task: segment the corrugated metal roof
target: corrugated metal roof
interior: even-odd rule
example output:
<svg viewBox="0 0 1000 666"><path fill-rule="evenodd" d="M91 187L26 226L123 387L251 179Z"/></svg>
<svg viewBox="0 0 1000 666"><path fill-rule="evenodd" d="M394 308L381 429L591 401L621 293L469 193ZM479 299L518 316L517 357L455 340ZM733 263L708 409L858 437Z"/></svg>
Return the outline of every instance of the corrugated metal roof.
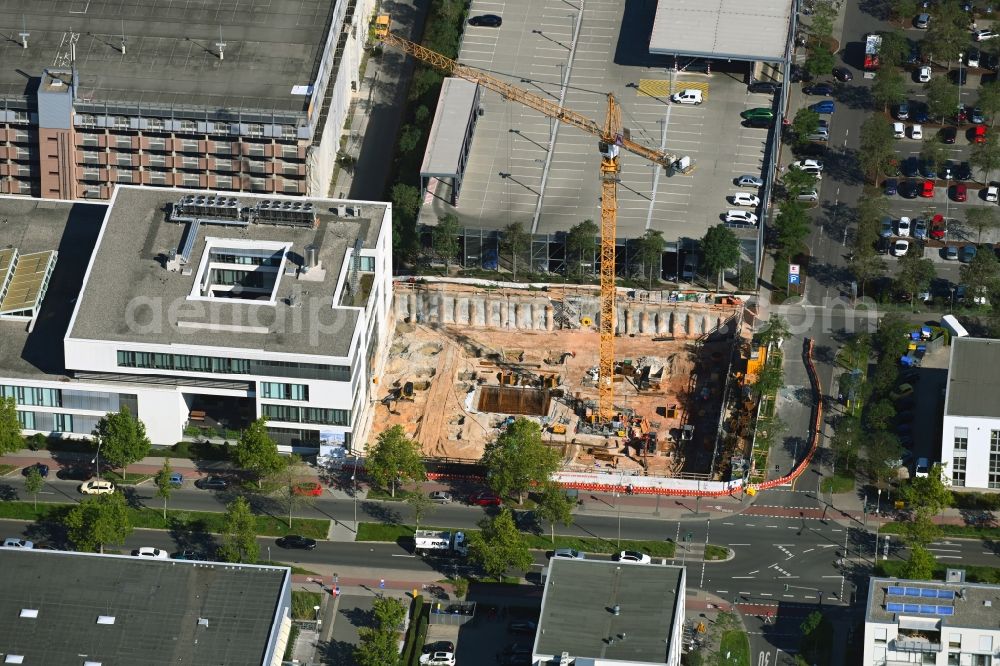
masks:
<svg viewBox="0 0 1000 666"><path fill-rule="evenodd" d="M785 57L792 7L790 0L757 0L751 3L744 0L659 0L650 39L649 51L653 54L707 56L726 59L780 61Z"/></svg>
<svg viewBox="0 0 1000 666"><path fill-rule="evenodd" d="M435 115L420 171L421 175L446 177L459 174L465 136L476 99L478 84L462 79L451 77L444 79Z"/></svg>
<svg viewBox="0 0 1000 666"><path fill-rule="evenodd" d="M947 401L945 414L951 416L986 417L1000 418L1000 374L996 371L1000 362L1000 340L962 337L964 338L951 338L953 347L948 379Z"/></svg>

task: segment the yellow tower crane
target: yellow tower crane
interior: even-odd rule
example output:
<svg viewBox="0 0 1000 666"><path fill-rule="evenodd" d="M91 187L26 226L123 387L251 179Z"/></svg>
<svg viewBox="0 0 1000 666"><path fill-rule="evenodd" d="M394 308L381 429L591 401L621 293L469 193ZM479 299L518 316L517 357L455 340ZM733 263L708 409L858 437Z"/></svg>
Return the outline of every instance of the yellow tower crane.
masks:
<svg viewBox="0 0 1000 666"><path fill-rule="evenodd" d="M600 175L602 186L601 211L601 272L600 276L601 292L599 329L600 333L600 355L598 381L598 421L606 423L615 416L613 383L615 346L616 283L615 279L617 191L620 168L618 157L619 150L624 149L669 169L677 160L676 156L635 143L625 136L622 128L620 107L612 93L607 94L608 105L604 126L599 125L593 120L565 108L560 104L505 82L491 75L460 63L445 56L389 32L390 18L387 13L376 16L374 32L376 39L436 68L444 73L471 81L500 94L505 99L522 104L543 114L596 136L601 157Z"/></svg>

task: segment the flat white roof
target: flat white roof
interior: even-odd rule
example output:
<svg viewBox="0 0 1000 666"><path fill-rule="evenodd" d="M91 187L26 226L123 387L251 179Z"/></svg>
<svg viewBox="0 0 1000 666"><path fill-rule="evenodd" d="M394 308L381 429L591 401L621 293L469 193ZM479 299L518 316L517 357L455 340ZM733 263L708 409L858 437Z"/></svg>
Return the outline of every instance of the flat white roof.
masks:
<svg viewBox="0 0 1000 666"><path fill-rule="evenodd" d="M752 3L745 0L659 0L650 39L649 52L653 54L700 56L721 59L775 61L784 61L792 11L792 0L756 0Z"/></svg>
<svg viewBox="0 0 1000 666"><path fill-rule="evenodd" d="M460 172L466 133L476 100L478 85L470 81L454 77L449 77L444 79L420 172L424 176L446 177L456 175Z"/></svg>

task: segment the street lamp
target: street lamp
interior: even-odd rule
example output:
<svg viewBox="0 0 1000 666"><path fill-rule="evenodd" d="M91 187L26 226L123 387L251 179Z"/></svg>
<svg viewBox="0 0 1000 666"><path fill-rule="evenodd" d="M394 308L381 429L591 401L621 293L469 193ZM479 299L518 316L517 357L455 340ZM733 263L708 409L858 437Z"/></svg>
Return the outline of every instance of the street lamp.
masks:
<svg viewBox="0 0 1000 666"><path fill-rule="evenodd" d="M954 306L954 298L955 290L956 290L955 286L951 286L950 289L951 295L949 312L953 314Z"/></svg>
<svg viewBox="0 0 1000 666"><path fill-rule="evenodd" d="M625 473L623 469L620 476L619 481L616 487L615 497L616 501L615 503L617 511L618 532L617 541L617 548L620 549L621 531L621 512L619 499L621 492L621 485L623 481Z"/></svg>
<svg viewBox="0 0 1000 666"><path fill-rule="evenodd" d="M882 488L877 488L877 505L874 519L875 529L875 537L873 557L873 561L877 561L879 530L879 521L880 499Z"/></svg>
<svg viewBox="0 0 1000 666"><path fill-rule="evenodd" d="M354 454L354 466L351 479L353 484L354 521L354 529L357 534L357 481L356 477L357 473L358 454Z"/></svg>
<svg viewBox="0 0 1000 666"><path fill-rule="evenodd" d="M97 449L94 457L91 462L96 465L97 478L100 479L101 475L99 463L99 453L102 442L101 439L98 439Z"/></svg>
<svg viewBox="0 0 1000 666"><path fill-rule="evenodd" d="M322 606L316 605L314 605L313 608L315 612L315 620L317 624L320 622L319 615L321 607Z"/></svg>

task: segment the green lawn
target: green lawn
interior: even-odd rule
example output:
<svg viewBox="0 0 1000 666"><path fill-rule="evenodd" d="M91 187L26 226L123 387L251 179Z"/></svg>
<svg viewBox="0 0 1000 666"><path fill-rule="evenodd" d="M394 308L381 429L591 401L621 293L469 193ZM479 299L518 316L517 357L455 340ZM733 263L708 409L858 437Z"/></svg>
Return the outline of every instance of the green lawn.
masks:
<svg viewBox="0 0 1000 666"><path fill-rule="evenodd" d="M849 472L838 472L836 476L824 476L821 482L821 491L824 493L844 493L854 491L855 479L854 474Z"/></svg>
<svg viewBox="0 0 1000 666"><path fill-rule="evenodd" d="M704 560L724 560L729 556L729 551L727 548L715 545L710 544L706 545Z"/></svg>
<svg viewBox="0 0 1000 666"><path fill-rule="evenodd" d="M130 516L133 527L211 533L221 533L224 528L224 513L218 512L175 511L168 510L166 522L163 518L162 510L154 508L130 509ZM286 519L263 515L256 515L257 531L259 536L282 536L288 534L298 534L324 540L328 533L329 521L312 519L294 519L292 528L288 528ZM30 502L2 502L0 506L0 518L24 520L34 522L59 522L64 514L74 505L70 504L40 504L36 510Z"/></svg>
<svg viewBox="0 0 1000 666"><path fill-rule="evenodd" d="M1000 568L994 567L967 565L962 564L961 568L965 570L967 581L977 583L1000 584ZM880 576L900 578L904 568L907 563L902 561L879 561L876 566L876 571ZM933 576L935 580L944 580L946 570L950 565L938 561L935 565Z"/></svg>
<svg viewBox="0 0 1000 666"><path fill-rule="evenodd" d="M292 591L292 618L298 620L316 620L316 612L313 607L321 605L322 594L318 592L306 591Z"/></svg>
<svg viewBox="0 0 1000 666"><path fill-rule="evenodd" d="M8 474L18 468L18 467L14 465L0 464L0 476L4 476Z"/></svg>
<svg viewBox="0 0 1000 666"><path fill-rule="evenodd" d="M988 538L993 539L1000 538L1000 527L984 527L946 524L944 525L939 525L942 535L947 536L970 538ZM892 522L880 526L881 533L898 534L903 532L904 523L900 522Z"/></svg>
<svg viewBox="0 0 1000 666"><path fill-rule="evenodd" d="M728 666L751 666L750 657L750 648L747 635L743 631L737 630L730 630L722 634L720 644L718 663ZM725 659L728 652L729 658Z"/></svg>
<svg viewBox="0 0 1000 666"><path fill-rule="evenodd" d="M641 551L655 557L674 557L675 544L671 542L622 540L619 548L615 540L556 536L554 545L548 536L522 533L526 539L529 547L533 549L550 550L554 548L573 548L584 552L608 554L628 549ZM356 541L374 541L395 542L400 539L412 538L414 531L413 525L391 525L371 523L359 523ZM421 529L447 530L452 528L425 526ZM477 530L464 530L468 536Z"/></svg>

